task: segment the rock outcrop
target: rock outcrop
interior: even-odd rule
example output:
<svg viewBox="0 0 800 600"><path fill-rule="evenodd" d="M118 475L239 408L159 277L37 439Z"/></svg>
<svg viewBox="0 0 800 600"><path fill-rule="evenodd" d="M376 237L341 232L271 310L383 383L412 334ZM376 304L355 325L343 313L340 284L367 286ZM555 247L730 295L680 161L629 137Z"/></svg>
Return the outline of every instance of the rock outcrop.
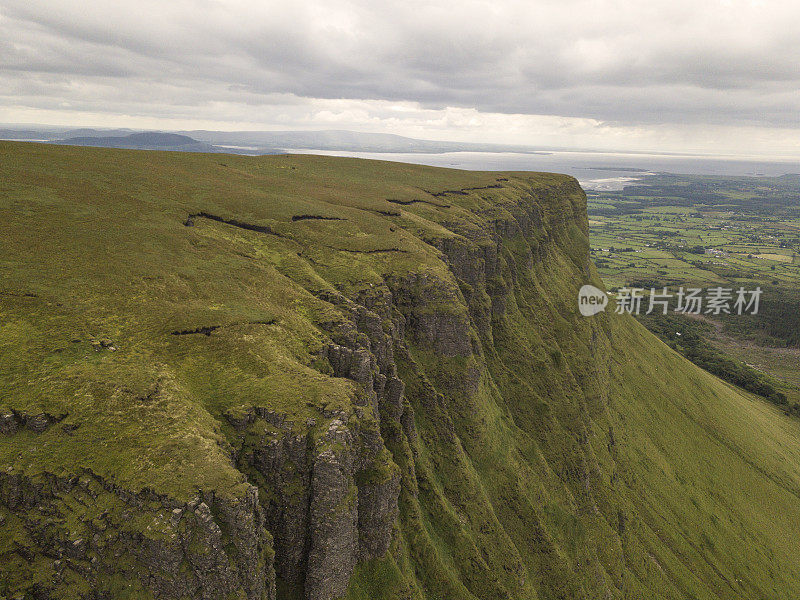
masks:
<svg viewBox="0 0 800 600"><path fill-rule="evenodd" d="M30 546L17 548L17 557L28 563L23 568L36 577L29 589L37 597L62 597L68 590L71 594L78 585L85 590L87 597L112 599L126 590L139 590L156 598L176 598L191 597L210 600L242 593L247 600L275 599L271 536L266 529L256 487L248 486L237 500L200 496L184 504L153 493L130 493L88 471L68 479L48 476L34 480L24 476L0 472L0 505L5 511L2 528L24 528Z"/></svg>

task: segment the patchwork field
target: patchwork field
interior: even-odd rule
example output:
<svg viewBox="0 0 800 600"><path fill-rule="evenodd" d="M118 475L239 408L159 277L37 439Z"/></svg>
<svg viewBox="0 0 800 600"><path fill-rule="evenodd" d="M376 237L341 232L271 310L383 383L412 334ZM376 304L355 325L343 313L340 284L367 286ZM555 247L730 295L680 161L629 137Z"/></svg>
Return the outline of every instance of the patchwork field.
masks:
<svg viewBox="0 0 800 600"><path fill-rule="evenodd" d="M800 212L800 176L766 178L686 176L662 174L644 178L637 184L618 192L590 192L589 205L591 253L606 284L613 289L629 286L646 288L711 287L764 289L759 315L706 317L715 327L699 332L714 349L719 375L737 370L726 359L733 359L754 380L762 374L771 379L771 388L785 395L789 407L800 402L800 362L795 352L800 339ZM644 321L656 334L665 335L663 324L655 317ZM706 348L703 359L708 363L712 349Z"/></svg>

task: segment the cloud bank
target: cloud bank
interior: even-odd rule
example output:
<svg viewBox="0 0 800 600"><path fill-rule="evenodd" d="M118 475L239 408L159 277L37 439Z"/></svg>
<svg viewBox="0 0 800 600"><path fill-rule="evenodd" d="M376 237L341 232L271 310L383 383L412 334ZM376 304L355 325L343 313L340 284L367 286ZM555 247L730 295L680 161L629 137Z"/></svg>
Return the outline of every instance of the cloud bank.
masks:
<svg viewBox="0 0 800 600"><path fill-rule="evenodd" d="M578 0L419 2L342 1L254 2L240 0L150 1L0 0L0 121L145 127L284 128L346 128L390 132L431 138L634 149L703 150L800 154L800 71L795 62L800 53L800 4L787 1L664 1Z"/></svg>

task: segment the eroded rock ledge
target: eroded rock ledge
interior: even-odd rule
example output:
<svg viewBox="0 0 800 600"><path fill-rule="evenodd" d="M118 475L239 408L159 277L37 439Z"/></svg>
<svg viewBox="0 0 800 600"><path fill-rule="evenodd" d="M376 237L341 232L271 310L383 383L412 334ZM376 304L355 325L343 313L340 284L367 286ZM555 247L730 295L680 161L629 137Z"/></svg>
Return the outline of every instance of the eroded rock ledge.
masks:
<svg viewBox="0 0 800 600"><path fill-rule="evenodd" d="M41 580L32 583L29 590L36 598L62 597L63 592L84 589L83 598L115 598L123 590L100 586L97 581L124 580L124 588L159 598L191 597L212 600L244 591L247 598L274 598L274 576L271 571L272 547L255 487L247 486L243 495L234 501L203 493L185 503L147 491L129 492L87 470L79 476L68 478L46 475L35 479L0 471L0 503L6 511L0 527L25 529L30 546L16 548L21 559L36 564Z"/></svg>

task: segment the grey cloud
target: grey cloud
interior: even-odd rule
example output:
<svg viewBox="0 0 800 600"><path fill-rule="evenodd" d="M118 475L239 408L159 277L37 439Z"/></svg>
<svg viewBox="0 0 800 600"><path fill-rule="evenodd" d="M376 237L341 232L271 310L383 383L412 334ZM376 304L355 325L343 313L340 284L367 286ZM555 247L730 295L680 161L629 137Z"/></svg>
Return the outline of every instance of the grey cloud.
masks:
<svg viewBox="0 0 800 600"><path fill-rule="evenodd" d="M348 1L295 3L222 1L185 2L85 2L0 0L0 82L4 83L3 102L17 104L36 95L36 106L56 106L64 102L100 110L131 104L154 115L171 114L170 106L215 102L238 102L254 105L277 93L310 98L341 98L420 102L425 107L474 107L481 111L583 117L630 125L696 122L798 126L800 76L794 58L800 54L800 38L795 25L800 9L781 1L761 11L756 3L736 0L715 6L719 17L703 3L684 1L643 3L607 1L517 2L388 3Z"/></svg>

